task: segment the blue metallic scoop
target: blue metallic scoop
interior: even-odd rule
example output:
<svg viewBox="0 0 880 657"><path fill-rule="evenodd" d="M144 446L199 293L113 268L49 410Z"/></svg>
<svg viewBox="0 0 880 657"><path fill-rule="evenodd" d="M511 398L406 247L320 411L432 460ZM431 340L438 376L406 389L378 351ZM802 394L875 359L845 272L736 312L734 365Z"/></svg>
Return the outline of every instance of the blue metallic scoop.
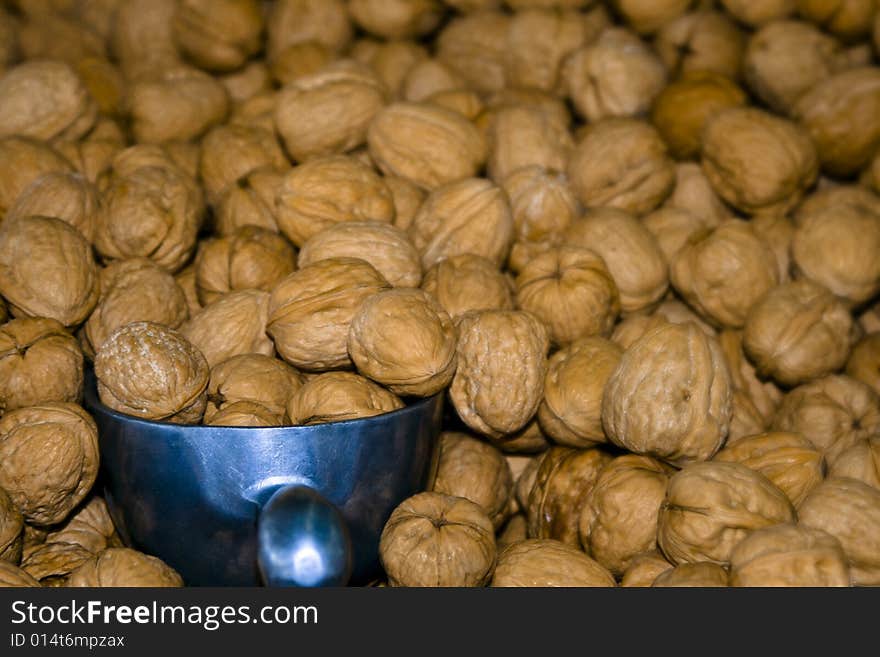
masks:
<svg viewBox="0 0 880 657"><path fill-rule="evenodd" d="M99 402L94 376L87 372L84 405L98 424L104 490L110 513L125 543L162 559L179 572L188 585L231 586L333 586L365 583L381 574L377 545L385 522L398 503L431 485L436 468L436 444L440 432L443 394L416 401L397 411L369 418L303 427L250 428L177 425L143 420L115 412Z"/></svg>

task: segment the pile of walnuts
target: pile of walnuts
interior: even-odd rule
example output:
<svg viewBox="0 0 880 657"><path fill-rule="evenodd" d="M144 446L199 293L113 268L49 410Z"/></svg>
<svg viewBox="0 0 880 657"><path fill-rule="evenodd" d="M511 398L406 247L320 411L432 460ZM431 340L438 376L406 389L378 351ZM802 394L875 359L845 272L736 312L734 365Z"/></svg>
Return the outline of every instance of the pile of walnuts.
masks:
<svg viewBox="0 0 880 657"><path fill-rule="evenodd" d="M84 369L93 366L102 403L123 413L155 421L222 426L306 425L373 416L440 393L448 397L436 477L429 490L402 502L387 522L379 550L389 584L396 586L880 586L880 7L870 0L11 0L0 6L0 585L181 585L180 576L156 559L123 547L94 484L99 464L96 424L81 407Z"/></svg>

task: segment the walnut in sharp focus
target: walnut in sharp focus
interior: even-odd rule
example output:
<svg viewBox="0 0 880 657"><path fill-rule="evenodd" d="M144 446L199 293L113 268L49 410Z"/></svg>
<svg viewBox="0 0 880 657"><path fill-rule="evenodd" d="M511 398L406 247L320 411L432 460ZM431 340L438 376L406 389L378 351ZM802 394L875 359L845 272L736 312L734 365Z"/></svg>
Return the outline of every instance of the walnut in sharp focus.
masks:
<svg viewBox="0 0 880 657"><path fill-rule="evenodd" d="M263 15L259 0L184 0L178 3L172 24L175 43L182 53L198 66L213 71L230 71L240 68L249 58L260 50L263 27Z"/></svg>
<svg viewBox="0 0 880 657"><path fill-rule="evenodd" d="M46 537L46 543L64 543L78 545L93 553L97 553L108 547L117 547L121 545L121 540L116 531L104 499L97 495L93 495L76 510L60 527L54 528Z"/></svg>
<svg viewBox="0 0 880 657"><path fill-rule="evenodd" d="M658 528L658 544L665 555L675 564L707 561L722 565L728 565L732 549L752 531L765 527L795 520L795 511L785 494L760 473L738 463L707 462L690 464L670 478L665 499L661 507Z"/></svg>
<svg viewBox="0 0 880 657"><path fill-rule="evenodd" d="M45 587L65 587L71 573L84 563L93 557L94 553L78 544L63 542L46 542L28 554L22 561L21 566L23 570L36 579Z"/></svg>
<svg viewBox="0 0 880 657"><path fill-rule="evenodd" d="M91 417L78 405L70 403L50 402L7 412L0 420L0 487L5 489L28 523L40 526L48 526L61 522L87 495L97 476L99 461L97 428Z"/></svg>
<svg viewBox="0 0 880 657"><path fill-rule="evenodd" d="M39 177L23 190L9 209L4 220L8 221L29 216L46 216L62 219L80 231L89 242L93 242L95 231L98 206L98 191L82 174L57 171Z"/></svg>
<svg viewBox="0 0 880 657"><path fill-rule="evenodd" d="M258 403L247 401L240 401L227 404L203 422L209 426L238 427L268 427L281 426L285 425L283 413L275 413Z"/></svg>
<svg viewBox="0 0 880 657"><path fill-rule="evenodd" d="M135 322L123 326L108 337L96 354L94 365L100 399L106 405L122 413L153 420L162 420L182 424L194 424L201 420L206 406L206 390L209 378L208 364L201 352L176 330L151 322Z"/></svg>
<svg viewBox="0 0 880 657"><path fill-rule="evenodd" d="M67 586L74 587L181 587L184 581L176 571L159 559L128 548L114 547L102 551L84 563L69 575Z"/></svg>
<svg viewBox="0 0 880 657"><path fill-rule="evenodd" d="M666 324L649 331L625 351L621 360L605 387L602 408L603 425L608 438L617 445L638 453L651 455L674 464L682 464L709 459L720 449L727 437L731 411L731 380L723 355L716 340L708 336L693 323Z"/></svg>
<svg viewBox="0 0 880 657"><path fill-rule="evenodd" d="M19 567L0 559L0 587L41 587L40 582L35 579L30 575Z"/></svg>
<svg viewBox="0 0 880 657"><path fill-rule="evenodd" d="M373 416L386 413L403 408L404 404L395 394L362 376L348 372L328 372L310 378L290 396L287 405L287 415L292 425L309 425L348 420Z"/></svg>
<svg viewBox="0 0 880 657"><path fill-rule="evenodd" d="M652 584L651 587L697 587L701 588L716 587L727 587L729 583L728 573L723 566L710 562L697 562L695 563L682 563L659 574Z"/></svg>
<svg viewBox="0 0 880 657"><path fill-rule="evenodd" d="M499 554L491 586L496 587L612 587L616 585L614 578L605 568L578 549L553 539L530 539L508 546Z"/></svg>
<svg viewBox="0 0 880 657"><path fill-rule="evenodd" d="M3 488L0 488L0 563L18 564L22 555L23 532L24 522L20 512L10 497Z"/></svg>
<svg viewBox="0 0 880 657"><path fill-rule="evenodd" d="M458 365L450 391L451 400L460 418L477 432L496 437L515 432L524 427L536 412L542 396L549 340L546 328L536 317L524 311L485 310L466 314L459 320Z"/></svg>
<svg viewBox="0 0 880 657"><path fill-rule="evenodd" d="M380 539L379 550L380 558L391 586L482 586L490 580L495 566L496 548L492 522L478 505L466 499L433 492L424 492L409 498L396 508L386 523Z"/></svg>
<svg viewBox="0 0 880 657"><path fill-rule="evenodd" d="M205 415L205 422L210 421L213 415L227 406L240 402L248 402L260 405L273 414L283 415L288 401L292 394L297 391L303 382L299 373L288 364L276 358L260 354L242 354L223 361L212 367L207 391L208 399Z"/></svg>
<svg viewBox="0 0 880 657"><path fill-rule="evenodd" d="M865 439L860 440L840 454L835 460L828 473L829 477L849 477L860 481L880 491L880 435Z"/></svg>
<svg viewBox="0 0 880 657"><path fill-rule="evenodd" d="M464 254L441 259L425 272L421 288L435 297L440 304L453 319L457 320L467 312L482 310L510 310L514 308L512 289L510 282L492 262L481 256L470 254Z"/></svg>

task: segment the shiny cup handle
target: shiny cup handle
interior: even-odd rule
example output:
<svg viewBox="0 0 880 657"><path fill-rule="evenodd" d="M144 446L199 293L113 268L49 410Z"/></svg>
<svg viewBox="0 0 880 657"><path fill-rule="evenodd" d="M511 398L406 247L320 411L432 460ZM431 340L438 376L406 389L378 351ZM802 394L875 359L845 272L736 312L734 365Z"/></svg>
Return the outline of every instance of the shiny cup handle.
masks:
<svg viewBox="0 0 880 657"><path fill-rule="evenodd" d="M260 511L257 530L258 542L258 566L264 582L269 587L290 587L343 586L348 583L352 569L352 547L348 528L339 510L313 489L303 485L287 485L278 489Z"/></svg>

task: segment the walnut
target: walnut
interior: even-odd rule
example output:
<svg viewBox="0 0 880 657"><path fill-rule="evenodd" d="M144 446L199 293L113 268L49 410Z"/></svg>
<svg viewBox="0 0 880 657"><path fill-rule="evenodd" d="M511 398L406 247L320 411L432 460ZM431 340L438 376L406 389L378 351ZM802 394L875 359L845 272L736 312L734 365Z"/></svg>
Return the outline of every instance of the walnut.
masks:
<svg viewBox="0 0 880 657"><path fill-rule="evenodd" d="M403 100L420 103L429 99L439 93L449 91L466 88L466 84L462 78L448 66L434 58L426 58L414 64L408 71L402 83L401 94Z"/></svg>
<svg viewBox="0 0 880 657"><path fill-rule="evenodd" d="M370 42L374 45L376 50L360 61L370 65L374 69L393 98L398 98L402 96L405 83L411 70L429 58L428 50L421 44L407 40L405 41L393 41L382 43ZM357 58L354 48L349 55Z"/></svg>
<svg viewBox="0 0 880 657"><path fill-rule="evenodd" d="M111 49L127 78L133 79L149 73L176 65L181 61L173 36L173 20L178 4L177 0L129 0L118 5L109 27L109 38Z"/></svg>
<svg viewBox="0 0 880 657"><path fill-rule="evenodd" d="M0 587L41 587L40 582L36 580L30 575L23 570L13 564L0 559Z"/></svg>
<svg viewBox="0 0 880 657"><path fill-rule="evenodd" d="M199 159L199 174L205 188L206 197L211 205L216 205L231 186L254 171L263 167L275 167L280 169L287 166L288 162L274 134L258 127L235 125L223 125L213 129L201 140Z"/></svg>
<svg viewBox="0 0 880 657"><path fill-rule="evenodd" d="M213 426L240 427L272 427L284 425L284 413L274 413L260 404L248 401L239 401L226 404L209 418L204 421L205 425Z"/></svg>
<svg viewBox="0 0 880 657"><path fill-rule="evenodd" d="M666 83L666 69L657 54L635 34L623 28L612 27L603 31L595 41L578 50L567 58L562 72L567 93L579 114L590 122L612 117L631 117L645 113Z"/></svg>
<svg viewBox="0 0 880 657"><path fill-rule="evenodd" d="M91 417L80 406L70 403L50 402L7 412L0 420L0 487L5 489L28 523L40 526L52 525L64 520L85 497L96 480L99 462L97 427Z"/></svg>
<svg viewBox="0 0 880 657"><path fill-rule="evenodd" d="M568 162L569 155L574 146L573 138L565 125L558 124L551 116L537 108L516 106L512 106L495 111L488 130L489 153L487 167L489 177L499 184L513 172L523 167L534 165L558 171L564 171Z"/></svg>
<svg viewBox="0 0 880 657"><path fill-rule="evenodd" d="M526 241L538 241L563 232L580 213L579 204L570 189L565 175L557 171L543 168L537 165L531 165L517 169L504 178L501 184L509 199L517 238Z"/></svg>
<svg viewBox="0 0 880 657"><path fill-rule="evenodd" d="M797 0L720 0L722 5L733 17L751 27L759 27L771 21L788 17L795 12Z"/></svg>
<svg viewBox="0 0 880 657"><path fill-rule="evenodd" d="M0 488L0 564L18 564L22 555L22 537L24 522L21 514L13 501L3 488ZM2 582L2 575L0 575L0 582Z"/></svg>
<svg viewBox="0 0 880 657"><path fill-rule="evenodd" d="M50 532L46 538L46 543L64 543L78 545L93 553L97 553L108 547L117 547L121 545L121 539L117 534L104 499L98 495L93 495L59 527Z"/></svg>
<svg viewBox="0 0 880 657"><path fill-rule="evenodd" d="M627 24L640 34L650 34L655 32L671 21L683 14L694 4L694 0L662 0L658 2L644 3L637 0L615 0L611 3L619 15L625 20Z"/></svg>
<svg viewBox="0 0 880 657"><path fill-rule="evenodd" d="M245 402L262 407L269 413L278 416L283 416L289 398L302 384L302 378L296 370L282 361L262 354L240 354L217 364L211 370L207 394L208 400L204 419L208 423L217 412L231 405Z"/></svg>
<svg viewBox="0 0 880 657"><path fill-rule="evenodd" d="M541 461L528 498L527 512L528 520L528 533L531 538L552 538L575 547L580 546L579 522L589 503L589 499L600 472L612 460L608 454L598 449L579 450L563 447L552 447Z"/></svg>
<svg viewBox="0 0 880 657"><path fill-rule="evenodd" d="M835 74L818 83L800 97L792 109L792 114L804 127L814 142L824 171L833 176L846 177L856 173L869 163L880 139L880 67L860 67Z"/></svg>
<svg viewBox="0 0 880 657"><path fill-rule="evenodd" d="M18 195L6 214L5 221L31 216L46 216L62 219L80 231L89 242L93 242L96 225L96 217L98 206L98 193L94 186L80 174L56 171L46 174L36 179Z"/></svg>
<svg viewBox="0 0 880 657"><path fill-rule="evenodd" d="M61 219L33 216L6 221L0 224L0 293L9 302L13 316L40 317L54 319L66 326L77 326L90 314L98 299L97 270L90 244L79 231Z"/></svg>
<svg viewBox="0 0 880 657"><path fill-rule="evenodd" d="M827 474L831 477L849 477L860 481L880 491L880 437L875 436L857 442L838 456Z"/></svg>
<svg viewBox="0 0 880 657"><path fill-rule="evenodd" d="M818 161L816 150L806 131L793 123L755 108L730 108L710 117L705 126L701 151L703 169L712 185L721 197L741 211L752 214L786 212L797 204L804 192L817 179Z"/></svg>
<svg viewBox="0 0 880 657"><path fill-rule="evenodd" d="M525 517L521 512L511 516L504 524L502 528L496 532L496 545L499 552L508 546L522 541L527 540L527 522Z"/></svg>
<svg viewBox="0 0 880 657"><path fill-rule="evenodd" d="M649 308L659 302L668 289L668 268L663 254L655 238L645 225L626 212L612 208L604 208L588 212L583 218L574 221L564 233L564 243L591 249L602 257L618 288L621 311L626 314Z"/></svg>
<svg viewBox="0 0 880 657"><path fill-rule="evenodd" d="M675 182L675 170L664 143L657 130L644 121L626 118L611 118L589 125L569 160L568 175L572 189L579 200L587 207L610 207L645 215L661 204L671 191Z"/></svg>
<svg viewBox="0 0 880 657"><path fill-rule="evenodd" d="M796 509L810 491L824 480L825 461L823 455L814 445L800 434L783 432L770 432L744 437L728 445L714 456L714 461L740 463L763 475L785 493Z"/></svg>
<svg viewBox="0 0 880 657"><path fill-rule="evenodd" d="M427 269L446 257L468 254L483 256L500 266L506 259L513 237L514 227L506 194L490 181L480 178L469 178L436 188L427 198L414 218L408 232L413 244L420 253L423 266Z"/></svg>
<svg viewBox="0 0 880 657"><path fill-rule="evenodd" d="M305 41L287 46L272 58L270 62L272 78L282 87L301 78L314 75L334 61L335 53L317 41Z"/></svg>
<svg viewBox="0 0 880 657"><path fill-rule="evenodd" d="M523 268L516 280L517 291L516 298L518 307L531 312L544 322L554 343L565 344L589 335L609 335L621 307L617 287L602 257L595 252L585 248L565 246L552 249L536 257Z"/></svg>
<svg viewBox="0 0 880 657"><path fill-rule="evenodd" d="M742 587L846 587L852 585L846 556L839 541L831 535L823 531L799 525L782 524L757 530L738 543L731 555L730 585Z"/></svg>
<svg viewBox="0 0 880 657"><path fill-rule="evenodd" d="M178 169L144 166L128 172L115 175L103 196L98 218L95 245L98 252L106 259L120 259L146 256L165 269L173 273L184 266L194 250L204 210L204 205L201 190L187 175Z"/></svg>
<svg viewBox="0 0 880 657"><path fill-rule="evenodd" d="M621 586L643 588L650 587L659 575L669 570L673 567L658 550L652 550L632 557L630 565L624 573L621 579Z"/></svg>
<svg viewBox="0 0 880 657"><path fill-rule="evenodd" d="M393 224L402 230L406 231L412 223L426 196L425 192L413 183L403 178L391 175L387 175L382 178L391 193L395 211Z"/></svg>
<svg viewBox="0 0 880 657"><path fill-rule="evenodd" d="M431 103L416 103L407 102L390 104L378 113L369 128L367 136L370 154L381 170L387 175L395 175L406 179L427 190L476 175L487 157L487 147L484 139L474 124L455 112Z"/></svg>
<svg viewBox="0 0 880 657"><path fill-rule="evenodd" d="M880 394L880 332L875 332L868 335L855 345L846 364L846 374L870 386L876 394Z"/></svg>
<svg viewBox="0 0 880 657"><path fill-rule="evenodd" d="M682 563L659 574L652 584L651 587L697 587L701 588L716 587L727 587L729 583L728 572L721 566L715 563L707 562L699 562L695 563Z"/></svg>
<svg viewBox="0 0 880 657"><path fill-rule="evenodd" d="M793 259L799 274L825 287L837 296L854 305L867 301L880 290L880 214L852 205L840 205L810 212L800 211L791 247Z"/></svg>
<svg viewBox="0 0 880 657"><path fill-rule="evenodd" d="M663 207L688 211L701 219L707 226L712 227L716 226L724 220L732 217L731 211L717 195L703 172L699 164L692 162L680 162L675 165L676 181L672 192L664 203ZM755 222L761 220L764 216L753 218Z"/></svg>
<svg viewBox="0 0 880 657"><path fill-rule="evenodd" d="M269 306L268 334L272 337L279 355L294 366L309 371L318 371L347 367L351 365L347 349L349 326L361 303L369 296L390 288L386 280L367 262L353 258L329 258L314 263L293 273L281 281L272 291Z"/></svg>
<svg viewBox="0 0 880 657"><path fill-rule="evenodd" d="M359 258L368 262L394 287L417 287L422 280L422 268L419 254L404 231L394 226L378 222L344 222L332 225L309 238L303 245L298 257L298 264L302 267L324 259L335 257L346 257Z"/></svg>
<svg viewBox="0 0 880 657"><path fill-rule="evenodd" d="M801 526L824 531L833 536L840 542L848 560L853 584L859 586L870 586L880 584L880 491L856 480L844 477L830 477L804 500L799 509L799 521Z"/></svg>
<svg viewBox="0 0 880 657"><path fill-rule="evenodd" d="M440 304L453 319L457 320L467 312L483 310L512 310L514 306L510 282L488 259L472 254L464 254L441 259L426 271L421 288L434 296Z"/></svg>
<svg viewBox="0 0 880 657"><path fill-rule="evenodd" d="M506 454L536 454L547 450L551 444L547 437L543 432L536 417L532 418L523 428L512 433L495 436L484 435L485 439Z"/></svg>
<svg viewBox="0 0 880 657"><path fill-rule="evenodd" d="M210 368L238 354L256 353L272 356L275 352L272 341L266 333L269 316L270 296L268 292L250 289L227 293L210 302L197 314L192 317L180 327L180 331L204 356Z"/></svg>
<svg viewBox="0 0 880 657"><path fill-rule="evenodd" d="M769 292L751 308L744 327L743 344L747 355L755 366L759 377L772 379L785 386L793 386L827 374L841 368L846 362L852 341L853 321L845 306L826 289L806 279L780 284Z"/></svg>
<svg viewBox="0 0 880 657"><path fill-rule="evenodd" d="M198 138L213 126L221 123L226 119L229 109L229 100L225 89L220 82L205 72L189 66L182 65L156 71L134 81L130 87L127 102L134 137L140 143L159 143L177 140L186 141Z"/></svg>
<svg viewBox="0 0 880 657"><path fill-rule="evenodd" d="M779 214L766 214L753 217L750 222L752 229L775 253L779 272L779 282L784 283L790 281L791 257L791 245L795 231L794 224L788 216Z"/></svg>
<svg viewBox="0 0 880 657"><path fill-rule="evenodd" d="M204 242L199 251L195 264L198 295L200 303L209 304L229 292L250 289L269 291L280 281L296 269L296 252L289 242L277 233L255 226L247 225L227 236Z"/></svg>
<svg viewBox="0 0 880 657"><path fill-rule="evenodd" d="M50 173L73 173L73 165L57 151L44 142L35 139L23 137L10 137L0 140L0 192L0 217L4 216L8 210L28 187L40 178Z"/></svg>
<svg viewBox="0 0 880 657"><path fill-rule="evenodd" d="M848 42L855 41L865 38L870 34L875 13L875 4L873 0L796 0L799 15L805 19L813 22L828 32Z"/></svg>
<svg viewBox="0 0 880 657"><path fill-rule="evenodd" d="M7 411L48 402L80 402L83 388L83 354L77 341L58 321L42 318L20 318L0 326L0 408Z"/></svg>
<svg viewBox="0 0 880 657"><path fill-rule="evenodd" d="M349 372L329 372L312 377L291 395L287 404L287 416L293 425L309 425L368 417L386 413L403 408L404 404L394 393L363 377Z"/></svg>
<svg viewBox="0 0 880 657"><path fill-rule="evenodd" d="M204 356L179 331L151 322L135 322L123 326L108 337L96 354L94 365L100 399L106 405L119 412L151 420L164 420L180 424L194 424L201 420L206 404L206 390L209 378L209 368Z"/></svg>
<svg viewBox="0 0 880 657"><path fill-rule="evenodd" d="M275 126L274 115L280 91L270 89L258 93L248 99L237 104L232 107L228 123L232 125L239 125L249 127L256 127L271 132L275 132Z"/></svg>
<svg viewBox="0 0 880 657"><path fill-rule="evenodd" d="M709 233L710 227L706 220L688 210L681 209L669 206L664 206L641 218L642 222L654 236L668 264L675 262L679 253L688 243L699 235Z"/></svg>
<svg viewBox="0 0 880 657"><path fill-rule="evenodd" d="M556 123L556 125L569 127L572 123L572 115L563 99L552 93L530 88L507 87L488 96L486 100L486 110L478 117L477 125L484 134L491 124L494 114L509 107L528 107L542 111Z"/></svg>
<svg viewBox="0 0 880 657"><path fill-rule="evenodd" d="M512 19L509 15L496 11L485 11L457 17L447 23L436 39L436 50L438 59L447 65L466 80L468 86L482 93L496 92L506 86L505 62L508 56L508 36Z"/></svg>
<svg viewBox="0 0 880 657"><path fill-rule="evenodd" d="M244 226L251 225L279 233L277 219L280 208L276 206L275 201L278 191L285 180L285 171L270 167L263 167L236 181L236 184L230 187L214 209L214 222L217 233L221 235L231 235Z"/></svg>
<svg viewBox="0 0 880 657"><path fill-rule="evenodd" d="M21 568L41 583L45 587L58 587L65 586L71 572L93 557L95 553L77 544L65 542L47 542L30 553L21 563Z"/></svg>
<svg viewBox="0 0 880 657"><path fill-rule="evenodd" d="M779 284L778 264L773 250L755 234L748 222L730 219L713 230L696 234L680 251L670 267L671 283L678 293L707 320L722 327L740 328L744 325L750 309L769 291Z"/></svg>
<svg viewBox="0 0 880 657"><path fill-rule="evenodd" d="M704 9L685 14L665 24L659 31L654 40L654 46L672 77L691 71L704 71L716 73L735 80L739 77L745 44L745 35L725 13L708 9Z"/></svg>
<svg viewBox="0 0 880 657"><path fill-rule="evenodd" d="M732 549L752 531L771 525L795 521L795 511L785 494L761 474L739 463L707 462L690 464L670 478L665 499L661 507L658 526L658 543L665 556L675 564L708 561L724 566L729 564Z"/></svg>
<svg viewBox="0 0 880 657"><path fill-rule="evenodd" d="M460 418L469 426L480 433L497 437L515 432L523 428L536 412L542 396L549 340L546 329L540 321L529 313L521 311L485 310L466 314L459 319L458 365L450 391L451 400Z"/></svg>
<svg viewBox="0 0 880 657"><path fill-rule="evenodd" d="M188 316L193 316L203 308L198 298L196 279L196 270L193 262L175 275L174 279L180 289L183 293L188 311Z"/></svg>
<svg viewBox="0 0 880 657"><path fill-rule="evenodd" d="M757 415L760 432L769 427L782 396L782 391L771 381L764 381L758 378L754 367L746 357L743 348L743 336L741 331L727 331L720 332L718 339L731 376L731 380L735 391L734 404L734 415L729 442L748 434L735 435L733 425L738 412L737 405L747 405L750 414Z"/></svg>
<svg viewBox="0 0 880 657"><path fill-rule="evenodd" d="M344 50L353 37L353 29L344 0L282 0L275 3L266 20L268 35L267 51L270 60L289 45L310 41L316 41L336 52Z"/></svg>
<svg viewBox="0 0 880 657"><path fill-rule="evenodd" d="M717 331L707 323L688 306L679 300L672 294L668 294L666 298L653 311L654 315L674 324L683 324L689 322L696 324L707 336L714 338L718 336Z"/></svg>
<svg viewBox="0 0 880 657"><path fill-rule="evenodd" d="M858 211L876 215L880 215L880 196L869 189L860 185L848 184L833 184L824 186L806 197L796 210L793 216L795 226L799 225L805 220L814 215L819 215L838 210L843 207L854 208Z"/></svg>
<svg viewBox="0 0 880 657"><path fill-rule="evenodd" d="M271 91L271 77L268 65L263 60L253 60L239 70L231 72L219 78L222 83L233 106L233 113L236 106L261 93Z"/></svg>
<svg viewBox="0 0 880 657"><path fill-rule="evenodd" d="M605 387L602 408L603 425L608 438L616 444L637 453L647 454L677 465L710 459L721 447L727 437L731 411L731 382L729 372L718 342L701 331L694 323L667 324L651 330L629 347Z"/></svg>
<svg viewBox="0 0 880 657"><path fill-rule="evenodd" d="M438 468L432 491L447 495L465 498L480 506L491 520L496 530L502 526L507 518L513 490L513 480L510 467L501 452L494 447L464 433L452 432L445 432L440 435Z"/></svg>
<svg viewBox="0 0 880 657"><path fill-rule="evenodd" d="M349 156L331 156L310 161L294 168L287 173L276 192L275 199L276 220L281 232L297 246L301 246L310 238L325 229L337 223L349 221L374 221L390 223L394 217L394 205L391 193L379 175L368 166Z"/></svg>
<svg viewBox="0 0 880 657"><path fill-rule="evenodd" d="M746 93L728 78L705 70L686 73L663 89L655 99L651 112L651 121L669 146L671 153L678 159L691 159L699 155L703 129L710 117L726 109L745 105L747 101Z"/></svg>
<svg viewBox="0 0 880 657"><path fill-rule="evenodd" d="M506 547L499 555L491 585L495 587L612 587L616 586L614 578L605 568L578 549L553 539L529 539Z"/></svg>
<svg viewBox="0 0 880 657"><path fill-rule="evenodd" d="M47 140L60 139L79 139L93 127L97 117L97 106L75 71L65 62L54 60L35 60L20 64L0 75L0 137L23 136Z"/></svg>
<svg viewBox="0 0 880 657"><path fill-rule="evenodd" d="M350 0L348 7L351 17L358 25L371 34L388 39L409 39L427 35L435 29L443 16L443 5L437 0Z"/></svg>
<svg viewBox="0 0 880 657"><path fill-rule="evenodd" d="M178 573L158 558L127 548L118 547L107 549L94 556L71 573L66 585L72 587L179 587L183 585L182 579Z"/></svg>
<svg viewBox="0 0 880 657"><path fill-rule="evenodd" d="M579 522L580 541L586 552L616 575L621 575L628 569L633 558L643 552L656 548L657 525L660 506L664 499L668 480L667 467L648 457L630 454L615 458L602 469L592 488L587 504L582 511Z"/></svg>
<svg viewBox="0 0 880 657"><path fill-rule="evenodd" d="M213 71L229 71L241 68L250 57L260 51L263 26L263 17L260 3L256 0L184 0L179 2L173 21L173 31L175 42L181 53L201 68Z"/></svg>
<svg viewBox="0 0 880 657"><path fill-rule="evenodd" d="M134 321L151 321L177 329L189 318L189 310L184 292L170 274L147 258L133 258L114 262L101 272L101 295L97 306L85 324L85 335L91 354L99 350L108 336L119 328Z"/></svg>
<svg viewBox="0 0 880 657"><path fill-rule="evenodd" d="M844 375L830 375L810 382L793 389L783 398L772 425L775 430L799 432L824 454L828 465L832 467L840 454L861 440L875 435L880 429L880 399L872 389L863 383Z"/></svg>

